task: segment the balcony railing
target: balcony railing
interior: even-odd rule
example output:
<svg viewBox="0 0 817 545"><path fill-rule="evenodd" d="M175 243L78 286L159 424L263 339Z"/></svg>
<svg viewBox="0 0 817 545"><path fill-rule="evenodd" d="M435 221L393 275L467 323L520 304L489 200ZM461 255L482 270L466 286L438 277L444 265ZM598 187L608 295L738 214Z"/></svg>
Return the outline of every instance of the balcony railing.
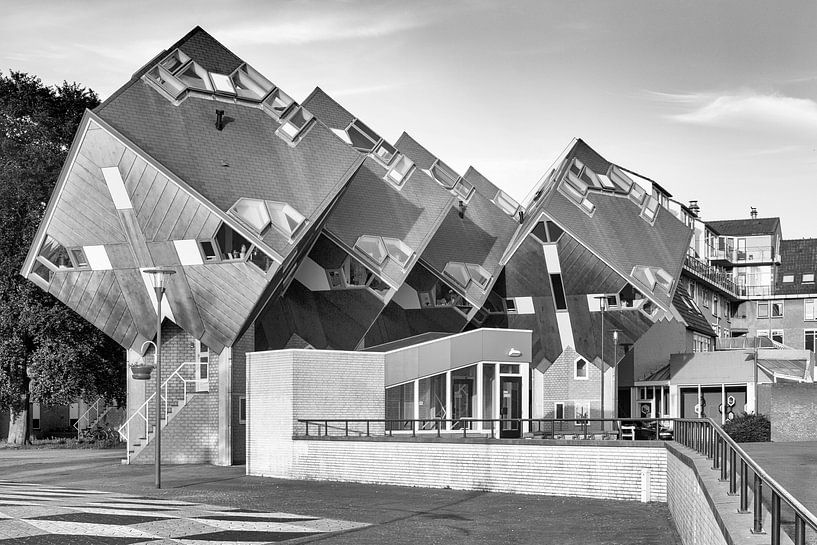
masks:
<svg viewBox="0 0 817 545"><path fill-rule="evenodd" d="M772 262L775 256L771 248L763 247L754 247L743 250L737 250L733 249L729 250L710 249L710 260L725 261L732 263L745 263Z"/></svg>
<svg viewBox="0 0 817 545"><path fill-rule="evenodd" d="M745 294L742 291L744 287L735 283L732 276L692 256L687 255L684 264L685 268L717 287L737 297Z"/></svg>

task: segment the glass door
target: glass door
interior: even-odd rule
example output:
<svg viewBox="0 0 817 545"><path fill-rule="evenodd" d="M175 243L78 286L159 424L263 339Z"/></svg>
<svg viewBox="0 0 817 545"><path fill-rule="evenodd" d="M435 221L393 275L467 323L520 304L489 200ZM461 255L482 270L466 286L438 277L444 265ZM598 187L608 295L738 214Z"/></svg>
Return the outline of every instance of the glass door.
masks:
<svg viewBox="0 0 817 545"><path fill-rule="evenodd" d="M522 377L516 376L500 376L500 438L517 438L521 437L521 426L522 406Z"/></svg>

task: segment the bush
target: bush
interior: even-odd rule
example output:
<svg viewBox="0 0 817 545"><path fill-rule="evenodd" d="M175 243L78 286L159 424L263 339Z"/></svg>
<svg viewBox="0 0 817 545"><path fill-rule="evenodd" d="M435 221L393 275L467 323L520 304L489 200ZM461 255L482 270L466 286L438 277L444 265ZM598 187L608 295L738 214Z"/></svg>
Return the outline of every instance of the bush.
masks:
<svg viewBox="0 0 817 545"><path fill-rule="evenodd" d="M724 431L733 439L738 443L745 442L767 442L771 441L771 424L768 418L761 414L746 414L727 421L723 427Z"/></svg>

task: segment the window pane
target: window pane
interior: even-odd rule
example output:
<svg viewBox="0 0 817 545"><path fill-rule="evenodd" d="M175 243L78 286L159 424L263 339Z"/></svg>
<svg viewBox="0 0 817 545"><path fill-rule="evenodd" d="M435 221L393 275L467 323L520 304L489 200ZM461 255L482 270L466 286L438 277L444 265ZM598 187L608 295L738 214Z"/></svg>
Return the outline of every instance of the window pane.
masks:
<svg viewBox="0 0 817 545"><path fill-rule="evenodd" d="M461 287L465 288L469 284L471 277L464 263L448 262L446 265L443 272Z"/></svg>
<svg viewBox="0 0 817 545"><path fill-rule="evenodd" d="M437 182L447 189L452 189L460 177L454 170L438 159L431 169L432 174Z"/></svg>
<svg viewBox="0 0 817 545"><path fill-rule="evenodd" d="M218 261L218 253L215 248L215 245L210 241L203 241L200 243L206 261Z"/></svg>
<svg viewBox="0 0 817 545"><path fill-rule="evenodd" d="M445 409L446 399L446 390L445 381L446 375L442 374L420 380L419 383L419 419L442 420L447 418ZM421 422L418 429L437 429L437 422L429 422L425 423Z"/></svg>
<svg viewBox="0 0 817 545"><path fill-rule="evenodd" d="M414 164L409 158L404 155L400 155L399 159L394 164L388 172L386 178L399 187L405 182L405 179Z"/></svg>
<svg viewBox="0 0 817 545"><path fill-rule="evenodd" d="M401 385L386 389L385 396L385 407L386 419L392 421L387 423L386 430L396 430L411 429L411 423L404 420L414 418L413 409L414 382Z"/></svg>
<svg viewBox="0 0 817 545"><path fill-rule="evenodd" d="M552 286L556 310L567 310L566 299L562 283L561 274L550 274L550 278Z"/></svg>
<svg viewBox="0 0 817 545"><path fill-rule="evenodd" d="M242 260L247 257L247 253L250 247L250 243L242 236L223 222L216 235L216 240L221 253L222 260Z"/></svg>
<svg viewBox="0 0 817 545"><path fill-rule="evenodd" d="M347 133L352 143L352 146L359 150L359 151L368 152L372 151L380 138L364 124L358 121L354 121L347 129Z"/></svg>
<svg viewBox="0 0 817 545"><path fill-rule="evenodd" d="M250 262L259 267L262 271L266 272L272 267L275 262L271 257L261 250L255 247L253 247L251 251L250 258Z"/></svg>
<svg viewBox="0 0 817 545"><path fill-rule="evenodd" d="M396 153L396 149L384 140L377 147L374 151L374 155L386 165L390 164Z"/></svg>
<svg viewBox="0 0 817 545"><path fill-rule="evenodd" d="M47 236L40 251L39 256L45 259L57 268L73 268L73 264L70 259L67 251L61 244L51 237Z"/></svg>
<svg viewBox="0 0 817 545"><path fill-rule="evenodd" d="M385 261L387 254L386 248L381 238L379 237L365 235L360 237L359 237L355 244L355 248L371 258L377 265L381 265Z"/></svg>
<svg viewBox="0 0 817 545"><path fill-rule="evenodd" d="M261 232L270 224L270 216L266 206L263 200L242 198L235 203L231 210L256 231Z"/></svg>
<svg viewBox="0 0 817 545"><path fill-rule="evenodd" d="M275 89L264 102L265 109L271 113L277 118L280 119L287 112L294 101L291 97L279 89Z"/></svg>
<svg viewBox="0 0 817 545"><path fill-rule="evenodd" d="M70 250L73 261L77 267L88 267L88 263L85 254L84 250L81 248L77 248Z"/></svg>
<svg viewBox="0 0 817 545"><path fill-rule="evenodd" d="M390 258L397 262L402 268L407 264L414 252L411 248L400 240L392 238L383 237L383 242Z"/></svg>

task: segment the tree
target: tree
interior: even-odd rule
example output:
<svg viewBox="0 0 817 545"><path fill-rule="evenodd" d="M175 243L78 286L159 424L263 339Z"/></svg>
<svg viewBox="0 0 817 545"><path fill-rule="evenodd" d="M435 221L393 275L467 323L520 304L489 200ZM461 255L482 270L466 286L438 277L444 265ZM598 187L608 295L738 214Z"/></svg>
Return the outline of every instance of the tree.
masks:
<svg viewBox="0 0 817 545"><path fill-rule="evenodd" d="M100 104L97 95L91 90L65 82L59 86L45 86L37 77L14 71L7 76L0 72L0 406L10 410L9 442L18 443L28 441L30 430L28 409L31 399L47 405L68 404L80 396L90 401L99 396L122 401L124 397L125 366L123 349L64 305L20 276L19 271L34 237L84 111Z"/></svg>

